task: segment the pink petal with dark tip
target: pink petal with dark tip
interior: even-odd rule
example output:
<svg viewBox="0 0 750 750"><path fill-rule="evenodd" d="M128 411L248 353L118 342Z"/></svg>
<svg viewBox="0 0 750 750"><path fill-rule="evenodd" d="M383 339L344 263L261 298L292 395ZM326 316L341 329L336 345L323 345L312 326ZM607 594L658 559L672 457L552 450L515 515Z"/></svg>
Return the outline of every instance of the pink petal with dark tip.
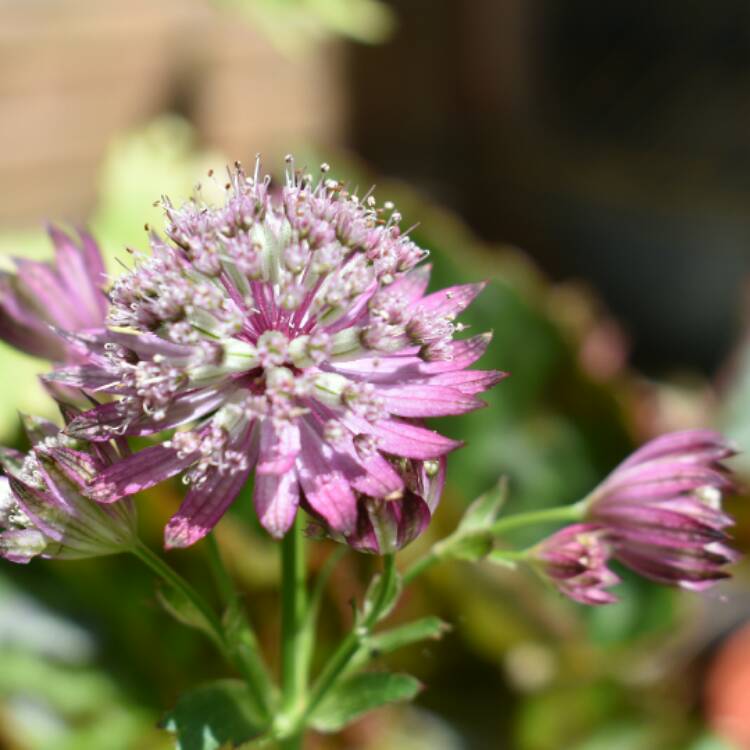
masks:
<svg viewBox="0 0 750 750"><path fill-rule="evenodd" d="M151 487L185 470L196 460L198 453L180 457L176 450L159 445L154 445L137 452L102 471L90 487L91 496L97 501L103 503L113 502L125 496L135 494Z"/></svg>

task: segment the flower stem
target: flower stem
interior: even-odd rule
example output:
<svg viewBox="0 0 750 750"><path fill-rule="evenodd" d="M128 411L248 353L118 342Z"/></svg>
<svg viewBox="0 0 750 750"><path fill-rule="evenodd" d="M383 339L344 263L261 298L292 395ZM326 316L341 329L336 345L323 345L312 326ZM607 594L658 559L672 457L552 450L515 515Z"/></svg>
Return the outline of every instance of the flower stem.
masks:
<svg viewBox="0 0 750 750"><path fill-rule="evenodd" d="M242 609L240 598L233 580L224 563L215 535L211 533L206 538L209 563L223 603L231 620L231 616L236 617L237 629L232 631L234 638L227 638L227 644L232 660L238 667L244 676L260 707L266 716L271 716L273 697L276 691L261 654L256 635Z"/></svg>
<svg viewBox="0 0 750 750"><path fill-rule="evenodd" d="M143 543L138 541L132 549L134 555L166 583L187 599L201 613L210 629L213 638L219 647L223 650L225 646L224 631L220 620L212 608L198 592L181 575Z"/></svg>
<svg viewBox="0 0 750 750"><path fill-rule="evenodd" d="M292 527L287 533L281 543L282 598L282 641L281 648L282 680L282 713L292 721L299 714L305 701L307 687L306 683L307 663L305 631L307 624L306 612L307 608L306 571L303 529L299 515ZM303 726L296 725L301 730L285 738L281 743L283 750L295 750L301 747Z"/></svg>
<svg viewBox="0 0 750 750"><path fill-rule="evenodd" d="M308 680L313 654L315 637L315 631L320 609L322 598L331 575L338 563L348 552L349 548L344 545L337 545L336 549L330 554L318 573L313 587L309 596L306 615L307 620L305 629L303 646L300 651L304 654L305 680Z"/></svg>
<svg viewBox="0 0 750 750"><path fill-rule="evenodd" d="M206 545L209 563L224 606L229 607L235 605L238 599L238 595L232 579L224 565L214 533L212 532L206 538Z"/></svg>
<svg viewBox="0 0 750 750"><path fill-rule="evenodd" d="M512 515L498 520L488 528L476 533L498 535L513 529L525 526L538 524L581 520L585 511L585 503L583 502ZM445 557L450 548L450 541L456 537L446 537L445 539L435 544L429 552L412 564L403 575L403 582L404 586L408 585L421 574Z"/></svg>
<svg viewBox="0 0 750 750"><path fill-rule="evenodd" d="M489 528L493 534L500 534L513 529L529 525L567 521L576 521L582 518L585 508L584 503L576 503L568 505L560 506L512 515L498 520Z"/></svg>
<svg viewBox="0 0 750 750"><path fill-rule="evenodd" d="M314 684L311 695L302 718L302 724L313 713L323 700L353 659L372 630L381 617L384 606L396 575L395 558L394 554L384 555L384 566L379 596L370 612L363 622L356 624L336 650Z"/></svg>
<svg viewBox="0 0 750 750"><path fill-rule="evenodd" d="M259 660L256 648L234 648L230 643L224 626L220 618L200 593L166 562L139 540L132 549L132 553L166 583L188 600L204 619L210 636L225 659L242 674L257 705L268 719L270 711L268 703L271 691L265 687L271 684L264 667Z"/></svg>

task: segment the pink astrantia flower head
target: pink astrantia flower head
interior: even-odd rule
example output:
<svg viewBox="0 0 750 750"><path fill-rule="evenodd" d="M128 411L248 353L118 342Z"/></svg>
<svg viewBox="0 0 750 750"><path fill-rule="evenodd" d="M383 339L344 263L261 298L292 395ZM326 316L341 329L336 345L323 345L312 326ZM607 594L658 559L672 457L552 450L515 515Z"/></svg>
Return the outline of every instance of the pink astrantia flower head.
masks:
<svg viewBox="0 0 750 750"><path fill-rule="evenodd" d="M616 468L610 475L587 499L587 518L605 529L615 557L641 575L656 581L693 590L702 590L727 577L726 565L737 560L739 554L729 546L726 529L733 521L721 508L722 495L734 487L727 468L720 462L735 453L720 434L707 430L690 430L664 435L647 443Z"/></svg>
<svg viewBox="0 0 750 750"><path fill-rule="evenodd" d="M466 413L484 404L476 396L502 379L502 372L467 370L486 350L489 334L455 340L462 328L456 319L483 287L475 283L425 295L430 268L420 264L427 254L399 229L400 216L390 203L378 208L372 195L358 197L327 176L326 164L319 179L297 173L290 158L284 187L272 196L268 177L247 176L238 165L230 174L225 203L217 208L195 199L178 208L165 199L166 239L151 234L151 256L139 257L135 268L116 282L111 291L110 332L78 337L90 350L88 363L59 371L51 377L59 383L113 396L112 400L81 415L67 428L70 435L101 442L114 436L149 435L178 428L170 437L105 470L92 488L102 501L134 493L181 472L191 489L165 532L168 547L191 545L212 529L254 469L254 503L262 525L277 538L287 532L301 504L334 534L374 551L377 524L394 529L403 543L422 528L436 501L425 499L426 488L416 479L460 444L424 426L423 418Z"/></svg>
<svg viewBox="0 0 750 750"><path fill-rule="evenodd" d="M34 447L26 454L0 447L0 466L6 476L0 476L0 556L13 562L25 563L36 556L61 559L74 559L119 553L131 548L135 540L135 509L130 498L111 505L101 505L87 496L88 483L99 473L121 457L117 447L108 443L85 444L67 436L46 420L27 418L24 423Z"/></svg>
<svg viewBox="0 0 750 750"><path fill-rule="evenodd" d="M576 524L565 527L537 545L532 554L532 559L542 574L552 582L561 593L582 604L597 605L612 603L617 600L615 596L606 590L620 582L618 576L606 566L610 555L610 546L601 527L594 524Z"/></svg>
<svg viewBox="0 0 750 750"><path fill-rule="evenodd" d="M64 333L103 329L107 313L107 298L102 290L106 281L103 261L97 244L89 234L81 231L78 243L59 229L51 226L49 233L55 248L55 259L53 263L16 259L16 274L0 272L0 339L29 354L57 362L68 362L77 360L79 346L65 338Z"/></svg>

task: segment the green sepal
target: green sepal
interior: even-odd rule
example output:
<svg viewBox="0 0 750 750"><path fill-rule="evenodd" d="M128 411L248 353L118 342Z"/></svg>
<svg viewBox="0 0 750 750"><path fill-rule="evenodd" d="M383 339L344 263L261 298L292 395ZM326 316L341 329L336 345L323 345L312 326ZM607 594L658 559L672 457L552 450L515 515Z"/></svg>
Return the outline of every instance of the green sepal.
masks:
<svg viewBox="0 0 750 750"><path fill-rule="evenodd" d="M176 705L163 719L160 726L175 735L177 750L216 750L237 747L261 735L267 728L254 706L244 682L238 680L219 680L199 687L181 696Z"/></svg>
<svg viewBox="0 0 750 750"><path fill-rule="evenodd" d="M324 700L312 714L309 725L318 731L326 733L337 732L370 711L391 703L410 701L421 691L422 685L417 679L407 674L378 672L380 673L361 673L341 682L329 692Z"/></svg>

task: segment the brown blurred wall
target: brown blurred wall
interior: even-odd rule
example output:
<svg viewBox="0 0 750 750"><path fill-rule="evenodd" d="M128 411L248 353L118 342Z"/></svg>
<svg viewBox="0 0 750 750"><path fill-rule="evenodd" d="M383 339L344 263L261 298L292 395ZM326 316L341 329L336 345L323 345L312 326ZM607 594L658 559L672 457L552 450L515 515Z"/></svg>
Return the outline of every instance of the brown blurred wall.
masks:
<svg viewBox="0 0 750 750"><path fill-rule="evenodd" d="M317 45L294 57L285 56L247 20L228 12L220 13L205 0L1 0L0 15L0 228L35 225L49 217L84 219L95 199L97 167L112 136L168 109L189 116L205 144L221 149L230 159L250 159L257 151L287 150L298 141L337 142L340 133L339 50L335 44Z"/></svg>

